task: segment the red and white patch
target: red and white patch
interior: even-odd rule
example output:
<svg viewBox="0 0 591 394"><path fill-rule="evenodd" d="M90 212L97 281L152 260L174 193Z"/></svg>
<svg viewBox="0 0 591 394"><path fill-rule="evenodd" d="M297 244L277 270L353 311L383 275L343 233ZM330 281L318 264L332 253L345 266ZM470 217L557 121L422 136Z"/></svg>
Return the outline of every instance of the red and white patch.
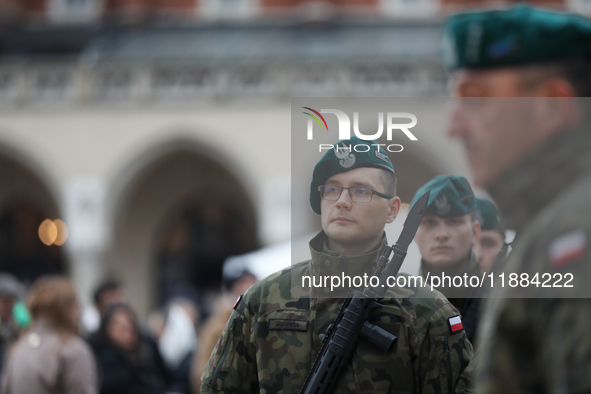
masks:
<svg viewBox="0 0 591 394"><path fill-rule="evenodd" d="M460 316L455 316L448 319L450 327L452 333L455 333L464 329L462 321Z"/></svg>
<svg viewBox="0 0 591 394"><path fill-rule="evenodd" d="M233 307L234 311L236 309L240 302L243 298L244 294L241 294L237 299Z"/></svg>
<svg viewBox="0 0 591 394"><path fill-rule="evenodd" d="M559 237L553 240L550 245L548 251L551 264L555 268L560 268L572 262L579 260L584 256L586 250L587 234L582 230L576 230Z"/></svg>

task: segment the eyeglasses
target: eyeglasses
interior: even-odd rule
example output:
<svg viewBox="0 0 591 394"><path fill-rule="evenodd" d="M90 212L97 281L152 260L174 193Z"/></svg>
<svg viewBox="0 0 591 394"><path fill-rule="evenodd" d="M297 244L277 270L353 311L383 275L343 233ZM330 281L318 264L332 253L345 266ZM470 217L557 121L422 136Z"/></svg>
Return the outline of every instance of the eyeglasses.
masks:
<svg viewBox="0 0 591 394"><path fill-rule="evenodd" d="M353 187L349 188L337 186L327 185L321 185L318 189L321 199L329 201L337 201L340 197L344 189L348 189L350 198L353 202L362 203L367 203L371 201L374 194L380 197L387 199L391 199L392 197L374 190L362 187Z"/></svg>

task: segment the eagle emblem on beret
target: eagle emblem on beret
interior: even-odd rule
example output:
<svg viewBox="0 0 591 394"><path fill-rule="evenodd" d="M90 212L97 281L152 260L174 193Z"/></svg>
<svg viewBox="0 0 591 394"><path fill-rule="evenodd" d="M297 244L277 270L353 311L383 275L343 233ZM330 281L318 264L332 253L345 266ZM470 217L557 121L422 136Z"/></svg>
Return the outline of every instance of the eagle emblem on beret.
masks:
<svg viewBox="0 0 591 394"><path fill-rule="evenodd" d="M437 213L437 215L441 215L439 216L445 215L450 212L451 208L451 206L448 201L447 197L443 194L442 194L438 196L437 196L434 201L436 207Z"/></svg>
<svg viewBox="0 0 591 394"><path fill-rule="evenodd" d="M355 156L351 153L350 149L351 148L344 145L342 146L337 146L334 151L337 158L340 159L339 164L344 168L349 168L353 166L355 162Z"/></svg>

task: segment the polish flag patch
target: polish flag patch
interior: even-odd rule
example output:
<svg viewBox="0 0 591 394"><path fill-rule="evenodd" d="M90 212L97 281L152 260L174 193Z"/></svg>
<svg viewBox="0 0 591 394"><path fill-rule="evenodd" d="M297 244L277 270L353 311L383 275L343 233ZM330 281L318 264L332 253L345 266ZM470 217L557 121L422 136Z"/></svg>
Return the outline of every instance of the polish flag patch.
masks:
<svg viewBox="0 0 591 394"><path fill-rule="evenodd" d="M568 233L558 237L551 242L548 251L551 264L555 268L561 268L570 263L581 259L585 255L586 249L587 236L585 232L579 229Z"/></svg>
<svg viewBox="0 0 591 394"><path fill-rule="evenodd" d="M241 294L237 299L233 307L233 308L235 311L240 302L243 298L244 294Z"/></svg>
<svg viewBox="0 0 591 394"><path fill-rule="evenodd" d="M452 333L455 333L464 329L462 321L460 316L458 315L459 316L455 316L448 319L450 327Z"/></svg>

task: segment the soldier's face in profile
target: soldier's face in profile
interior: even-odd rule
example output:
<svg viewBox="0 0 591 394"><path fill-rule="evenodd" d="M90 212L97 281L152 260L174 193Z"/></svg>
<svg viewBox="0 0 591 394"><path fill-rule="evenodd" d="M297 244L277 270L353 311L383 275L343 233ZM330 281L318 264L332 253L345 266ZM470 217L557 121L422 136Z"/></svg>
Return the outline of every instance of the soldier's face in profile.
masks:
<svg viewBox="0 0 591 394"><path fill-rule="evenodd" d="M500 233L494 230L482 230L478 241L474 247L474 252L479 260L481 272L490 272L498 253L503 246L504 236Z"/></svg>
<svg viewBox="0 0 591 394"><path fill-rule="evenodd" d="M467 257L470 249L476 241L480 233L480 226L478 222L472 220L471 214L444 218L429 214L427 214L423 219L417 231L414 239L418 246L423 260L432 265L444 268L452 266L461 260Z"/></svg>
<svg viewBox="0 0 591 394"><path fill-rule="evenodd" d="M464 144L468 159L473 172L474 184L485 189L503 173L516 164L521 158L544 142L548 136L563 127L568 110L563 111L563 102L557 102L557 97L549 95L561 94L561 83L552 84L552 79L545 82L529 82L523 69L516 68L506 68L489 70L461 70L456 72L452 79L452 90L455 97L454 107L448 129L449 136L461 139Z"/></svg>
<svg viewBox="0 0 591 394"><path fill-rule="evenodd" d="M376 245L381 238L386 223L391 223L397 215L400 207L400 198L385 199L374 194L371 201L365 203L353 202L346 188L344 189L337 201L321 200L321 217L322 227L328 238L328 247L333 251L343 255L354 255L364 253ZM384 186L380 175L383 170L372 168L358 168L335 175L327 180L323 184L345 187L362 187L385 193Z"/></svg>

